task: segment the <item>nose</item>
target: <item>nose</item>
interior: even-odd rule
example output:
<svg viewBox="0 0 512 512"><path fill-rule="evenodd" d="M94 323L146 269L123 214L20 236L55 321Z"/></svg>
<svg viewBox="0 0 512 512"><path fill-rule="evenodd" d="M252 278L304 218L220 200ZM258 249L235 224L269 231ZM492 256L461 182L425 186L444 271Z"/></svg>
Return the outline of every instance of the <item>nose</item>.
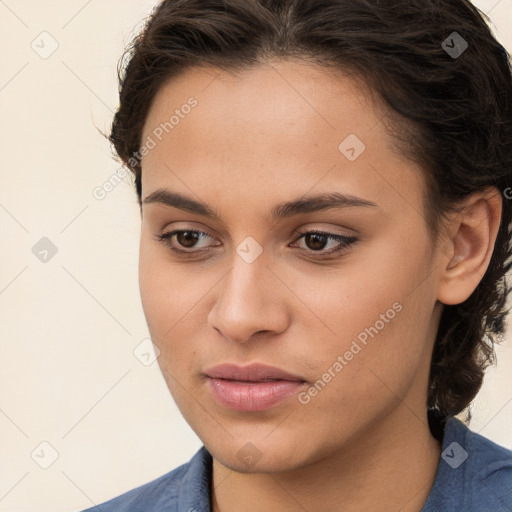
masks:
<svg viewBox="0 0 512 512"><path fill-rule="evenodd" d="M208 323L227 339L237 343L245 343L252 339L256 334L263 335L278 334L286 329L289 318L284 287L268 265L266 258L260 257L250 264L245 261L236 254L231 269L225 277L216 288L217 292L214 305L208 316Z"/></svg>

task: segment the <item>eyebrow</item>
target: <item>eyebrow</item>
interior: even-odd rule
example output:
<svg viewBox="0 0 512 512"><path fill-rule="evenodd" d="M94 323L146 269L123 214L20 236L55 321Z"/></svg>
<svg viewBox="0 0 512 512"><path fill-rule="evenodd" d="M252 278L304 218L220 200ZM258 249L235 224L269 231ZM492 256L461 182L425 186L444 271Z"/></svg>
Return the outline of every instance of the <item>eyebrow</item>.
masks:
<svg viewBox="0 0 512 512"><path fill-rule="evenodd" d="M335 208L358 207L379 207L376 203L360 197L349 194L344 194L336 192L306 196L290 201L281 203L273 207L270 212L270 220L277 221L297 215L310 213ZM149 195L143 200L143 204L148 204L155 203L165 205L220 221L221 217L215 210L205 203L196 200L182 194L164 189L159 189Z"/></svg>

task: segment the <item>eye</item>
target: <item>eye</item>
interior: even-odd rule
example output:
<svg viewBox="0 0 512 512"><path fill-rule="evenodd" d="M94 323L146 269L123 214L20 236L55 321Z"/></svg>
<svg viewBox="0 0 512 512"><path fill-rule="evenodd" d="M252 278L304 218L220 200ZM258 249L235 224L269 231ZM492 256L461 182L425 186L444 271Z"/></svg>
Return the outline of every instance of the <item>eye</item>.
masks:
<svg viewBox="0 0 512 512"><path fill-rule="evenodd" d="M207 250L209 247L197 250L197 241L203 239L210 237L213 238L213 236L205 232L194 230L175 230L170 232L157 235L157 239L169 247L174 252L187 255L192 255L199 252ZM188 249L196 249L195 251L184 250L176 247L173 243L174 237L179 246Z"/></svg>
<svg viewBox="0 0 512 512"><path fill-rule="evenodd" d="M294 241L295 245L299 240L304 239L306 245L311 247L302 250L316 256L326 256L346 250L356 242L357 238L352 236L340 235L318 231L307 231L299 234L301 235ZM170 232L156 235L156 239L166 245L175 253L185 256L194 256L201 252L206 252L213 246L205 245L202 249L196 242L209 238L214 238L214 236L206 232L194 230L175 230ZM334 247L327 251L323 251L329 242L334 242ZM177 248L174 242L178 244ZM221 245L218 242L216 246Z"/></svg>
<svg viewBox="0 0 512 512"><path fill-rule="evenodd" d="M300 235L296 242L302 239L304 239L305 244L310 247L306 251L313 254L318 253L320 257L344 251L354 244L357 240L357 238L352 236L340 235L313 230L302 233ZM328 245L328 241L335 242L333 249L326 251L322 250Z"/></svg>

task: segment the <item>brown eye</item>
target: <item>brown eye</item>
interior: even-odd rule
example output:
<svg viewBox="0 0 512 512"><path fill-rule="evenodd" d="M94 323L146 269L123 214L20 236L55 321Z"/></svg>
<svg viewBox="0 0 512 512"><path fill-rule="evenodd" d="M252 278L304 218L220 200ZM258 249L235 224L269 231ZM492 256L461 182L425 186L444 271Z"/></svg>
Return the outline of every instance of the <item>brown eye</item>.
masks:
<svg viewBox="0 0 512 512"><path fill-rule="evenodd" d="M160 241L166 245L173 251L177 253L190 254L192 255L199 252L207 251L211 246L197 247L197 242L209 238L213 238L213 236L205 232L194 230L175 230L170 232L157 235L157 240ZM197 249L188 251L182 249Z"/></svg>
<svg viewBox="0 0 512 512"><path fill-rule="evenodd" d="M180 245L187 248L192 248L199 238L198 233L193 231L182 231L175 234L177 243Z"/></svg>
<svg viewBox="0 0 512 512"><path fill-rule="evenodd" d="M321 235L317 233L309 233L304 236L304 240L307 246L311 249L315 251L322 250L328 242L328 237L325 235Z"/></svg>
<svg viewBox="0 0 512 512"><path fill-rule="evenodd" d="M306 246L306 252L313 253L317 253L321 256L337 253L345 250L356 242L358 238L317 231L309 231L302 234L296 241L303 239ZM334 242L334 249L324 251L325 247L328 245L329 241Z"/></svg>
<svg viewBox="0 0 512 512"><path fill-rule="evenodd" d="M346 250L356 242L358 238L317 231L310 231L302 233L295 243L304 238L306 248L300 248L305 252L316 257L321 257L328 256L335 253L340 253ZM206 253L214 246L205 244L202 247L198 245L201 241L210 238L214 238L213 236L205 232L194 230L175 230L170 232L156 235L156 239L169 247L171 251L181 256L196 256L201 253ZM324 249L330 245L334 245L328 250ZM216 246L221 245L219 242L213 245Z"/></svg>

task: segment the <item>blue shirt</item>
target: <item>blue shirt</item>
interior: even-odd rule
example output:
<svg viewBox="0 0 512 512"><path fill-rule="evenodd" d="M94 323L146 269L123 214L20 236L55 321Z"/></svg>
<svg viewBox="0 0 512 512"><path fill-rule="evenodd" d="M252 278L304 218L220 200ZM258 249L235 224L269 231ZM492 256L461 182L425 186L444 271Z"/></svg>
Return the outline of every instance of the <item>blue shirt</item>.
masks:
<svg viewBox="0 0 512 512"><path fill-rule="evenodd" d="M470 430L456 418L452 417L447 420L443 434L442 451L433 486L421 512L512 512L512 451L498 445L486 438ZM212 467L212 456L203 445L189 461L159 478L136 488L103 504L90 508L82 512L211 512L210 503L210 487Z"/></svg>

